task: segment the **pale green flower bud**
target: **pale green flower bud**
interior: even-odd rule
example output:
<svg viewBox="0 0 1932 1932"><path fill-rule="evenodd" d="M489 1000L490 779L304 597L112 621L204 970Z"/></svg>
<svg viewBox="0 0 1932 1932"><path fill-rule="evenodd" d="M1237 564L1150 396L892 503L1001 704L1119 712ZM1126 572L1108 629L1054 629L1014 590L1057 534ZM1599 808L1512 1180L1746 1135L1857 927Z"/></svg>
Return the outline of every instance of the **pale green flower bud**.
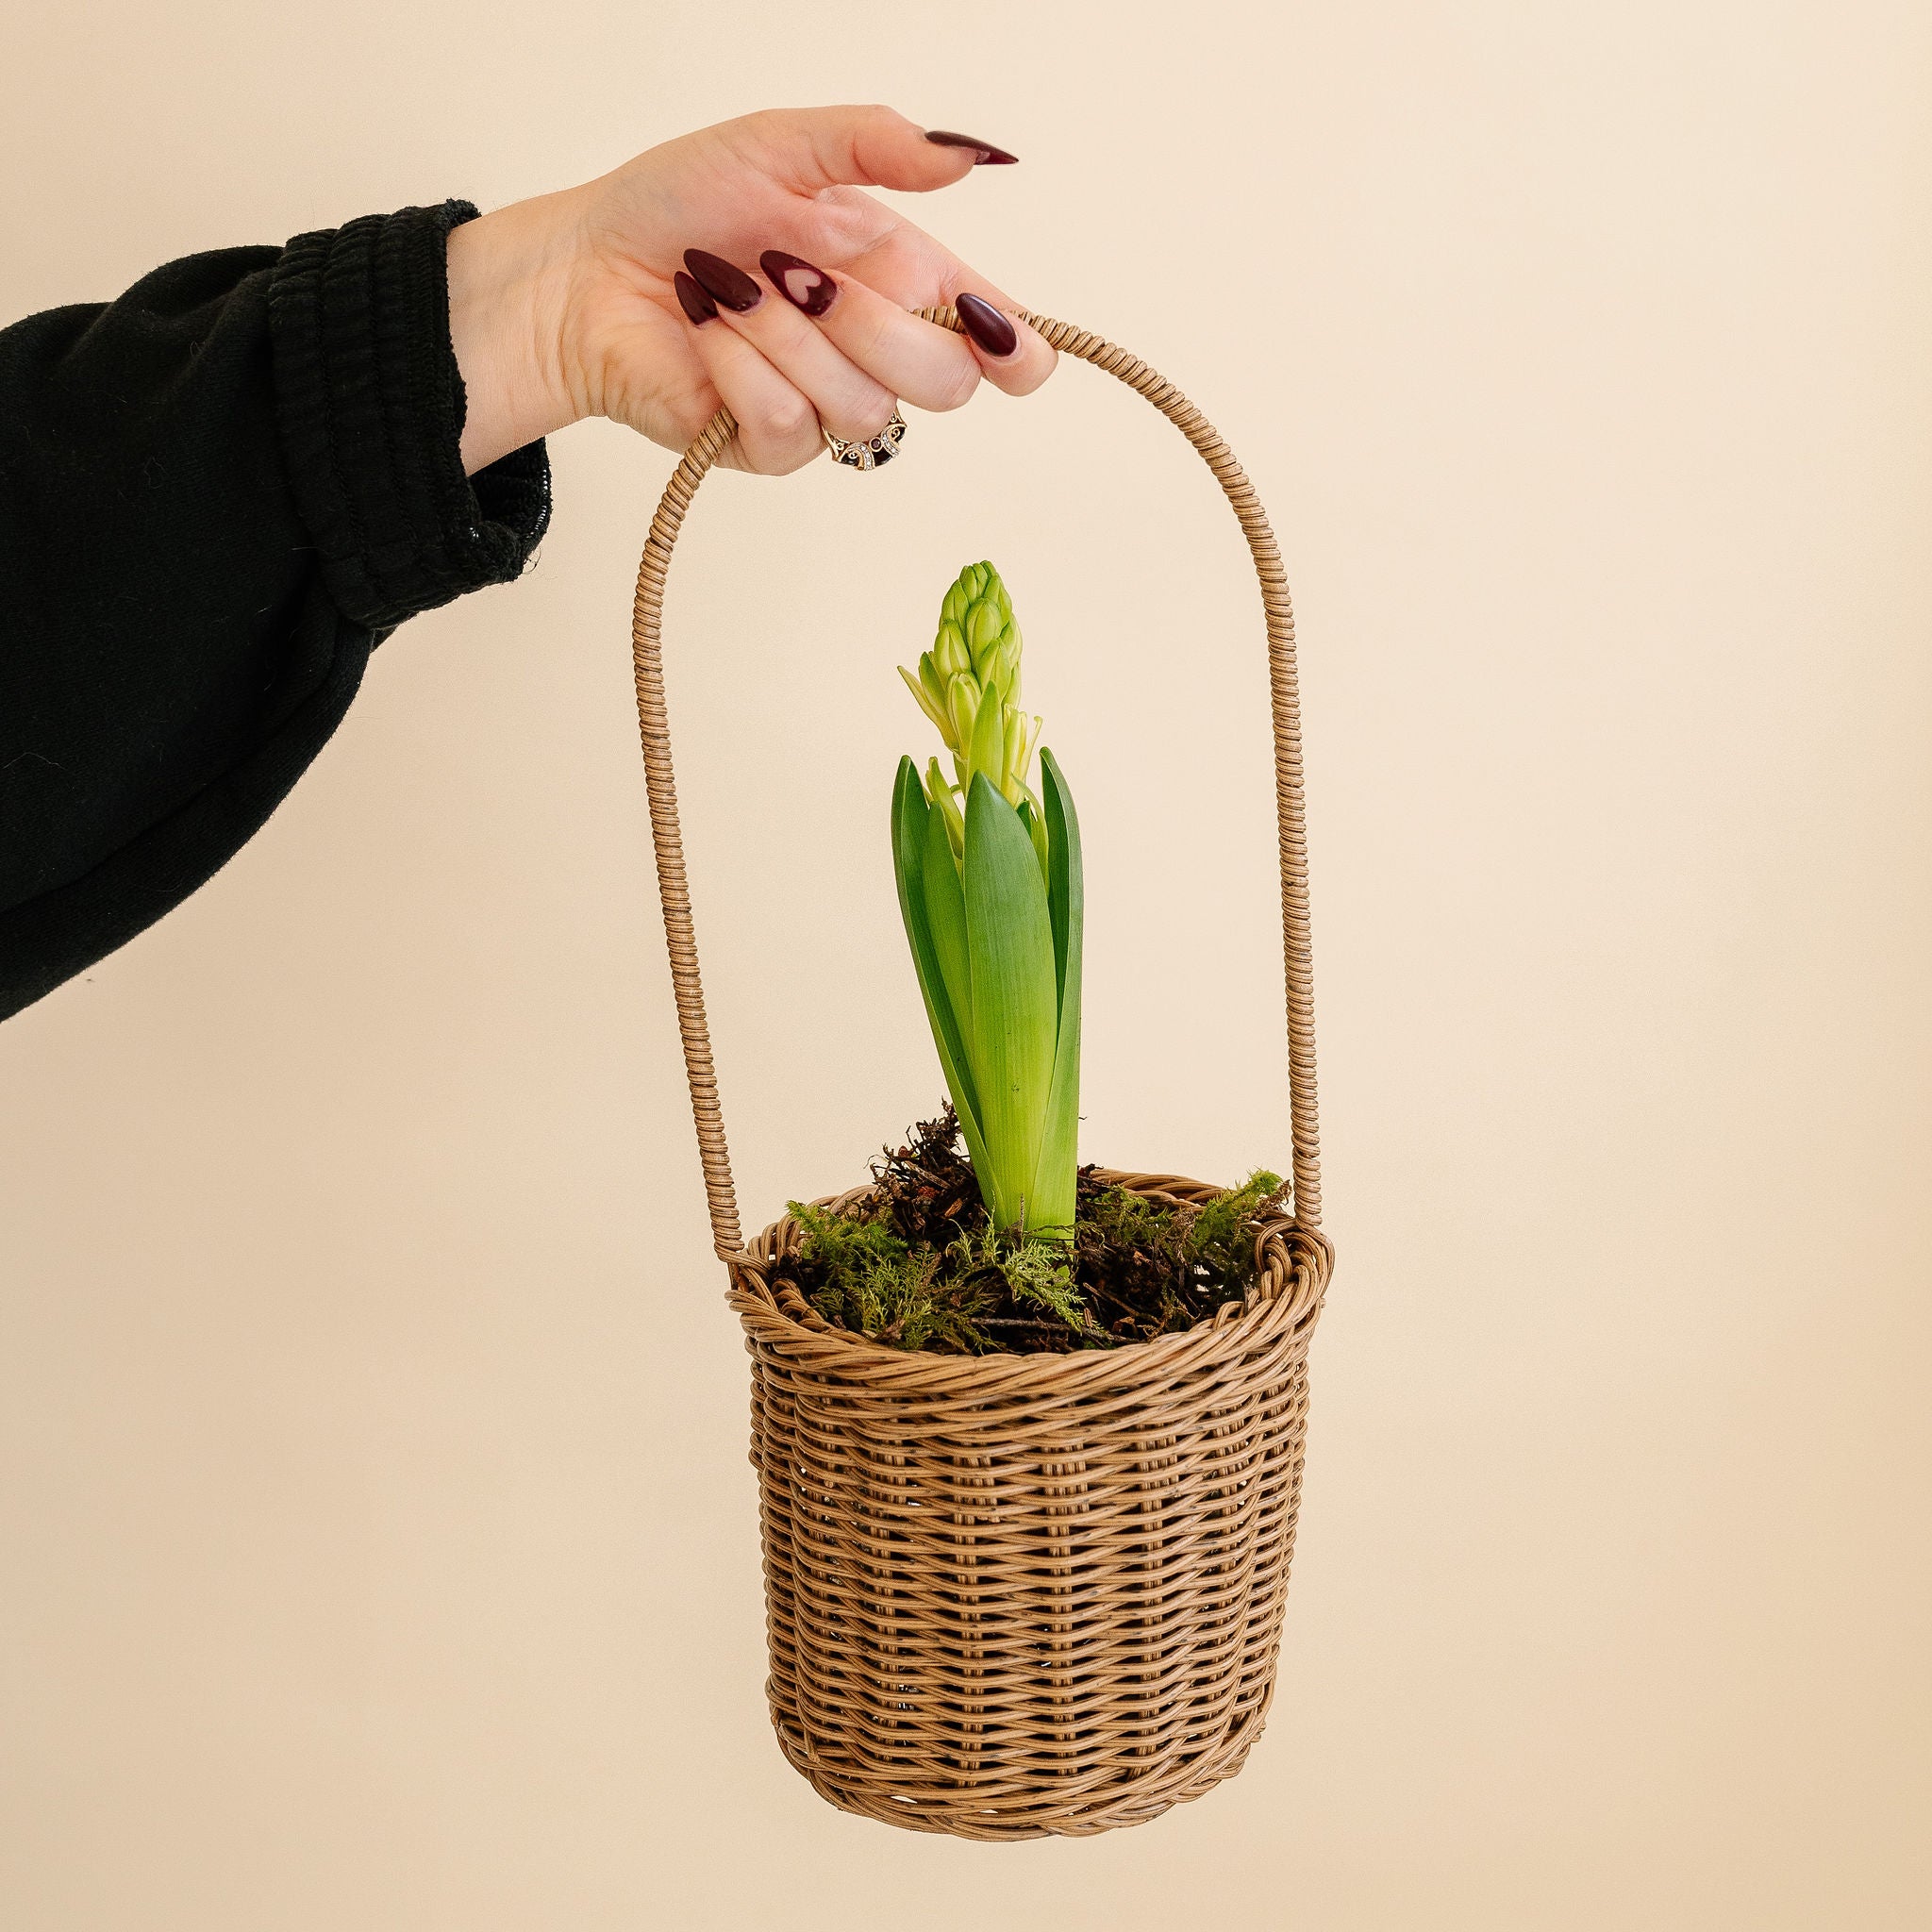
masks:
<svg viewBox="0 0 1932 1932"><path fill-rule="evenodd" d="M947 679L929 651L921 657L918 681L922 704L943 730L947 728L946 712Z"/></svg>
<svg viewBox="0 0 1932 1932"><path fill-rule="evenodd" d="M962 751L971 744L981 697L979 687L969 675L953 678L948 688L947 704L953 728L952 749Z"/></svg>
<svg viewBox="0 0 1932 1932"><path fill-rule="evenodd" d="M945 778L937 757L930 759L924 782L924 789L930 804L941 811L956 858L964 857L964 829L963 815L955 796L953 788Z"/></svg>
<svg viewBox="0 0 1932 1932"><path fill-rule="evenodd" d="M1010 802L1018 805L1032 741L1031 733L1039 720L1029 720L1024 714L1008 708L1006 716L1004 769L1000 778L1001 788Z"/></svg>
<svg viewBox="0 0 1932 1932"><path fill-rule="evenodd" d="M1000 650L999 679L1008 695L1008 702L1016 705L1021 702L1021 666L1022 638L1018 625L1009 622L1005 639Z"/></svg>
<svg viewBox="0 0 1932 1932"><path fill-rule="evenodd" d="M973 663L961 627L964 618L964 610L958 620L948 617L943 619L937 633L932 654L941 673L947 678L973 671Z"/></svg>
<svg viewBox="0 0 1932 1932"><path fill-rule="evenodd" d="M982 561L965 566L945 594L932 649L922 657L918 678L903 673L954 759L961 797L970 788L974 773L980 770L1015 807L1033 796L1027 774L1041 724L1020 710L1023 640L1007 587L991 564Z"/></svg>
<svg viewBox="0 0 1932 1932"><path fill-rule="evenodd" d="M1005 638L1007 621L1002 615L996 603L989 599L980 599L970 607L965 631L974 667L984 678L996 658Z"/></svg>

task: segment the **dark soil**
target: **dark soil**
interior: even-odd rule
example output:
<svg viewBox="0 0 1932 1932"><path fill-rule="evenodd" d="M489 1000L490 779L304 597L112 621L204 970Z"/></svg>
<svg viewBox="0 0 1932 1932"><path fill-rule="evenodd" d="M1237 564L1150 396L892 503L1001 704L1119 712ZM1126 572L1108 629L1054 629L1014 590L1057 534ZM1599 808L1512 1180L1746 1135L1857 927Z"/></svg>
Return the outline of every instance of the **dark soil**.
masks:
<svg viewBox="0 0 1932 1932"><path fill-rule="evenodd" d="M1115 1347L1190 1328L1247 1291L1255 1276L1256 1223L1281 1206L1282 1182L1259 1171L1243 1186L1199 1206L1140 1196L1080 1170L1073 1241L994 1238L950 1107L874 1162L874 1186L840 1214L790 1204L806 1229L796 1251L778 1266L773 1285L791 1283L828 1321L888 1345L942 1353L1053 1352Z"/></svg>

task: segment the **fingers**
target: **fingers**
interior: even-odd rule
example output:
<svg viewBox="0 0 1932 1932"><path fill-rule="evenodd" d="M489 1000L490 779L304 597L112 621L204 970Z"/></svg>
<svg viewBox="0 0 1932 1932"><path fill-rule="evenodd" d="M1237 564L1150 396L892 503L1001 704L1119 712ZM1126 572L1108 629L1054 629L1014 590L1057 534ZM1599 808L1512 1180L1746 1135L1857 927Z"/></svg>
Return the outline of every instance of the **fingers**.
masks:
<svg viewBox="0 0 1932 1932"><path fill-rule="evenodd" d="M755 280L734 265L699 251L688 251L686 261L725 310L729 320L823 407L829 396L859 411L850 430L826 416L827 426L840 436L874 433L883 416L867 428L865 409L896 395L929 412L954 409L969 400L984 373L1001 389L1018 396L1040 387L1055 367L1054 352L1017 316L974 293L961 292L956 300L966 332L961 335L927 323L861 281L826 271L795 255L770 249L759 259L766 280L783 300L772 302ZM829 360L811 346L813 336L835 354ZM870 380L871 393L857 387Z"/></svg>
<svg viewBox="0 0 1932 1932"><path fill-rule="evenodd" d="M942 412L964 405L984 375L1008 393L1020 396L1039 388L1056 366L1054 350L1011 308L973 289L958 289L953 298L960 333L929 324L864 282L827 271L786 251L767 250L761 258L764 284L732 262L703 250L690 249L674 282L707 374L740 423L738 442L745 467L778 475L800 467L817 454L823 429L842 440L866 440L885 426L900 396L921 408Z"/></svg>
<svg viewBox="0 0 1932 1932"><path fill-rule="evenodd" d="M1001 307L981 296L961 291L952 298L966 330L962 335L925 321L861 280L816 270L793 258L776 258L798 266L778 275L773 274L773 255L763 259L767 275L786 294L807 270L831 287L830 296L820 293L816 323L854 364L920 408L938 411L958 408L969 400L982 375L1009 395L1024 395L1039 388L1054 371L1056 353L1017 313L1017 306L1001 297Z"/></svg>
<svg viewBox="0 0 1932 1932"><path fill-rule="evenodd" d="M841 440L866 440L877 434L890 422L899 391L856 364L808 319L816 297L779 299L732 264L695 248L685 255L688 267L732 331L756 347L768 362L811 403L824 427ZM801 261L780 287L781 294L818 274ZM768 256L767 261L796 259Z"/></svg>
<svg viewBox="0 0 1932 1932"><path fill-rule="evenodd" d="M780 258L816 274L835 291L817 318L849 356L897 392L929 409L953 406L941 397L917 393L920 373L960 368L961 338L922 323L907 311L950 302L961 318L974 366L998 388L1016 396L1038 390L1056 367L1056 352L1021 318L1019 306L918 227L897 217L879 222L880 206L852 189L827 191L815 205L820 227L841 270L835 275L793 257ZM932 346L934 335L952 344L944 353ZM840 246L849 229L853 245Z"/></svg>
<svg viewBox="0 0 1932 1932"><path fill-rule="evenodd" d="M795 256L768 250L759 263L781 299L766 306L788 312L797 325L818 336L842 361L876 383L884 391L928 411L949 410L964 405L977 387L981 371L970 347L961 338L920 319L858 281L830 274Z"/></svg>
<svg viewBox="0 0 1932 1932"><path fill-rule="evenodd" d="M946 130L926 131L887 107L849 106L760 113L733 125L758 145L768 170L785 184L808 196L837 185L875 186L912 192L933 191L959 180L976 165L1009 165L1017 158L993 143Z"/></svg>
<svg viewBox="0 0 1932 1932"><path fill-rule="evenodd" d="M1057 352L1017 313L1017 305L1005 306L974 291L959 291L953 296L953 305L983 372L1002 391L1016 396L1028 394L1042 385L1057 367Z"/></svg>
<svg viewBox="0 0 1932 1932"><path fill-rule="evenodd" d="M745 338L719 321L717 308L693 280L681 273L676 278L676 291L688 318L696 349L711 383L738 423L737 443L744 468L770 475L787 475L813 459L824 447L819 417L812 402Z"/></svg>

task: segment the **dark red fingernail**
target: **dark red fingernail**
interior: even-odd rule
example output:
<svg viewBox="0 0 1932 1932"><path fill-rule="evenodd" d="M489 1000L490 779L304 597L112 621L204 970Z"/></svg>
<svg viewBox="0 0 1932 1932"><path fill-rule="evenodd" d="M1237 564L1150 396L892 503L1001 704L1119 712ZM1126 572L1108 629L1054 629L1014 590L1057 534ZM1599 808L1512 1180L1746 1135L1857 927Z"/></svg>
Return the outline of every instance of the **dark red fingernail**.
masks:
<svg viewBox="0 0 1932 1932"><path fill-rule="evenodd" d="M974 137L947 130L928 130L924 137L929 142L945 147L973 150L975 165L1005 165L1016 163L1018 158L1006 150Z"/></svg>
<svg viewBox="0 0 1932 1932"><path fill-rule="evenodd" d="M780 293L807 315L817 319L828 310L839 291L834 278L801 258L778 250L767 250L760 255L760 267Z"/></svg>
<svg viewBox="0 0 1932 1932"><path fill-rule="evenodd" d="M674 275L674 287L678 300L689 320L696 326L716 318L717 308L711 298L691 275L680 270Z"/></svg>
<svg viewBox="0 0 1932 1932"><path fill-rule="evenodd" d="M1003 358L1012 354L1017 345L1017 333L1010 318L985 299L971 293L961 293L955 298L956 312L967 334L977 346L991 357Z"/></svg>
<svg viewBox="0 0 1932 1932"><path fill-rule="evenodd" d="M718 303L734 312L742 313L753 309L761 299L761 291L751 276L732 263L708 252L693 248L685 250L684 260L687 268L705 291Z"/></svg>

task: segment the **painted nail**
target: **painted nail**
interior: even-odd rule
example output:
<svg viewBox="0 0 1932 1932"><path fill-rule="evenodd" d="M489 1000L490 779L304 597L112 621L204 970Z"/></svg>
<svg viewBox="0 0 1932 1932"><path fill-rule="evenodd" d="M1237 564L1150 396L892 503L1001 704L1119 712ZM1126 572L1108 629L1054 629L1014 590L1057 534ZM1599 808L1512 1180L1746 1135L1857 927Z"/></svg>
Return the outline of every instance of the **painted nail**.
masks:
<svg viewBox="0 0 1932 1932"><path fill-rule="evenodd" d="M807 315L817 319L829 309L839 291L830 275L800 258L778 250L767 250L760 255L760 267L778 291Z"/></svg>
<svg viewBox="0 0 1932 1932"><path fill-rule="evenodd" d="M954 307L966 333L978 347L990 356L1002 358L1013 353L1017 345L1017 333L1010 318L985 299L971 293L961 293L955 298Z"/></svg>
<svg viewBox="0 0 1932 1932"><path fill-rule="evenodd" d="M696 326L717 318L717 308L711 298L691 275L680 270L674 275L674 286L677 298L688 319Z"/></svg>
<svg viewBox="0 0 1932 1932"><path fill-rule="evenodd" d="M703 250L693 248L685 250L684 261L691 275L706 292L719 304L737 313L747 312L757 307L761 298L761 291L751 276L729 261Z"/></svg>
<svg viewBox="0 0 1932 1932"><path fill-rule="evenodd" d="M929 142L945 147L972 150L975 165L1005 165L1017 163L1018 157L1005 150L974 137L947 130L929 130L924 137Z"/></svg>

